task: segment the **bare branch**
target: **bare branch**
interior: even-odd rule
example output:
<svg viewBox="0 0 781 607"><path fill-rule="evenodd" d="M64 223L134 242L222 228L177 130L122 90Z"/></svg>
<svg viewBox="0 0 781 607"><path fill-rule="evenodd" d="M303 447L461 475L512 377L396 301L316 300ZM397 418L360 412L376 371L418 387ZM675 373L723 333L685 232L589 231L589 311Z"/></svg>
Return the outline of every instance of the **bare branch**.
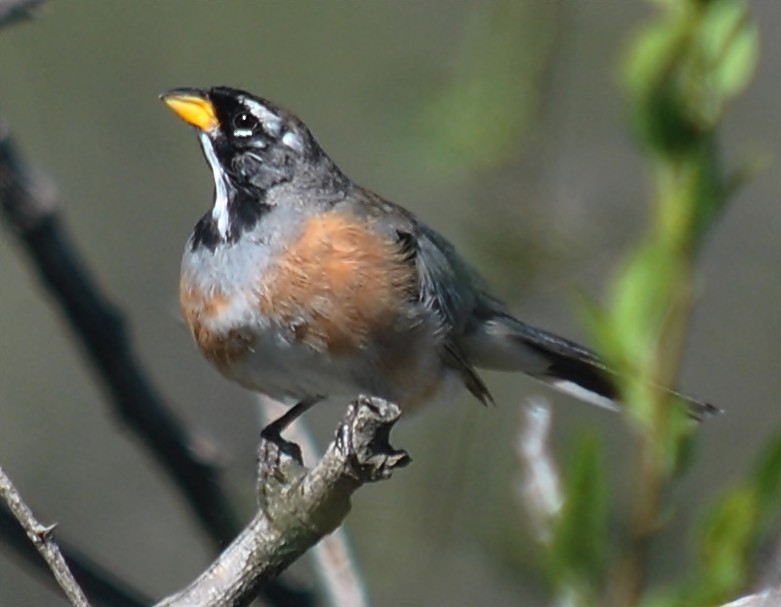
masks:
<svg viewBox="0 0 781 607"><path fill-rule="evenodd" d="M352 554L349 539L344 527L340 527L322 539L309 553L316 573L325 592L329 604L335 607L370 607L365 585ZM298 418L287 431L290 440L300 446L304 461L318 461L322 455L306 423L306 418ZM264 395L258 395L260 413L263 425L277 418L286 409L285 405Z"/></svg>
<svg viewBox="0 0 781 607"><path fill-rule="evenodd" d="M395 469L407 465L411 460L405 452L393 449L388 442L390 430L401 414L399 407L382 399L361 397L348 407L346 415L337 429L335 438L320 461L310 471L280 450L276 444L262 440L259 449L259 511L245 530L202 575L183 591L161 601L156 607L238 607L248 604L262 586L281 572L324 536L339 526L349 510L351 494L364 483L387 479Z"/></svg>
<svg viewBox="0 0 781 607"><path fill-rule="evenodd" d="M94 604L109 607L146 607L152 603L151 599L128 585L65 541L60 537L58 543L60 550L76 580ZM29 540L25 530L9 510L3 506L0 510L0 542L6 547L11 547L16 555L33 567L35 572L40 574L43 582L52 586L56 584L46 562Z"/></svg>
<svg viewBox="0 0 781 607"><path fill-rule="evenodd" d="M69 600L76 607L89 607L89 602L71 573L57 545L52 538L55 525L45 526L39 523L30 509L25 503L10 479L0 466L0 495L16 518L25 530L29 538L39 552L46 561L55 578Z"/></svg>

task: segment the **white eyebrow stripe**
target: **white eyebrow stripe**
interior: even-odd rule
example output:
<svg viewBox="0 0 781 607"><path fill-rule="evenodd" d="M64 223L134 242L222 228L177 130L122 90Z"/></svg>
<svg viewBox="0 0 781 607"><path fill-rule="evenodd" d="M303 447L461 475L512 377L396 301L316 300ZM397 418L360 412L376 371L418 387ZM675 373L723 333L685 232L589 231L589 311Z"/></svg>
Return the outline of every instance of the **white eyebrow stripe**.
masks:
<svg viewBox="0 0 781 607"><path fill-rule="evenodd" d="M281 132L282 121L279 116L272 112L262 104L250 98L243 97L242 100L243 105L257 118L260 120L265 130L273 135L277 135Z"/></svg>

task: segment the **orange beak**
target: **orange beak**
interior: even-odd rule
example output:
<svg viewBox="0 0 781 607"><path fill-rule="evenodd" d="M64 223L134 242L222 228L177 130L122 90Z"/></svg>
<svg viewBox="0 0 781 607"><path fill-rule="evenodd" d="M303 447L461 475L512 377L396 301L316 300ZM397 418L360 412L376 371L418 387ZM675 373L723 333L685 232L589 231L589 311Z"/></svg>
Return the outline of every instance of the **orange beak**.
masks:
<svg viewBox="0 0 781 607"><path fill-rule="evenodd" d="M210 131L219 127L219 122L216 116L212 103L205 97L205 93L196 89L174 89L161 95L161 99L183 120L203 131Z"/></svg>

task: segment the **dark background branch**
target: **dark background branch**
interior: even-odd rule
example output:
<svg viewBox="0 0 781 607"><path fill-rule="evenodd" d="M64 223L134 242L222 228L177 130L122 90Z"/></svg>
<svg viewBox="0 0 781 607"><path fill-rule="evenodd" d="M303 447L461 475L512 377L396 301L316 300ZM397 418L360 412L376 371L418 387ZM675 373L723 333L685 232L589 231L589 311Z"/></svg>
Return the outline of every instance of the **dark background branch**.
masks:
<svg viewBox="0 0 781 607"><path fill-rule="evenodd" d="M134 353L125 320L117 309L100 290L83 263L57 211L57 199L51 184L24 162L6 128L0 126L0 202L5 223L14 232L48 294L58 305L74 335L89 360L114 412L146 447L179 489L187 504L216 546L225 546L240 529L237 515L222 486L216 466L194 446L199 443L174 414L151 383ZM266 589L265 598L277 605L299 605L312 604L306 594L278 583Z"/></svg>
<svg viewBox="0 0 781 607"><path fill-rule="evenodd" d="M145 607L151 604L151 599L128 585L75 548L60 538L58 533L57 542L76 580L95 605L102 605L106 607ZM16 556L22 559L41 580L45 585L55 588L55 582L47 566L30 541L22 527L6 508L2 507L0 511L0 538L4 544L12 548Z"/></svg>
<svg viewBox="0 0 781 607"><path fill-rule="evenodd" d="M118 310L99 289L80 258L56 210L51 189L24 164L7 130L0 137L0 200L6 221L17 235L47 293L58 304L74 335L87 356L115 412L155 456L179 487L201 523L215 543L222 545L231 540L239 528L238 518L221 487L217 468L193 446L197 443L151 384L133 351L125 320Z"/></svg>
<svg viewBox="0 0 781 607"><path fill-rule="evenodd" d="M0 28L17 23L17 22L27 20L34 16L34 12L39 6L43 4L45 0L0 0Z"/></svg>
<svg viewBox="0 0 781 607"><path fill-rule="evenodd" d="M154 387L134 354L126 323L119 311L100 290L82 261L58 214L59 204L54 186L38 171L26 164L11 138L8 127L0 119L0 205L6 225L14 232L48 293L57 304L90 362L113 410L150 451L177 487L200 524L218 548L232 540L241 528L238 517L222 486L216 465L194 447L197 443ZM92 596L116 607L149 604L144 597L70 547L63 547L66 558L77 579ZM0 537L40 571L47 569L27 539L17 520L4 509L0 513ZM264 597L272 606L314 605L310 594L276 580L264 589ZM0 0L0 29L30 18L44 0Z"/></svg>

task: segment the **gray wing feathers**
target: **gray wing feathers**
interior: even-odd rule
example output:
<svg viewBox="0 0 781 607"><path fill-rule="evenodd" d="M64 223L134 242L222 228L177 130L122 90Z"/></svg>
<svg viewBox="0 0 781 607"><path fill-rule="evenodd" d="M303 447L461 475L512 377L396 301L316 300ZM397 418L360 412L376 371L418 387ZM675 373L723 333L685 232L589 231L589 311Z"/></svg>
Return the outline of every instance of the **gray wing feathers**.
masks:
<svg viewBox="0 0 781 607"><path fill-rule="evenodd" d="M446 365L458 373L467 389L484 404L492 403L493 399L488 389L472 365L468 354L464 349L460 337L464 334L476 305L478 291L472 286L476 276L460 259L450 243L434 231L419 224L417 234L414 235L415 259L418 276L419 301L440 318L440 329L443 341L442 356Z"/></svg>

